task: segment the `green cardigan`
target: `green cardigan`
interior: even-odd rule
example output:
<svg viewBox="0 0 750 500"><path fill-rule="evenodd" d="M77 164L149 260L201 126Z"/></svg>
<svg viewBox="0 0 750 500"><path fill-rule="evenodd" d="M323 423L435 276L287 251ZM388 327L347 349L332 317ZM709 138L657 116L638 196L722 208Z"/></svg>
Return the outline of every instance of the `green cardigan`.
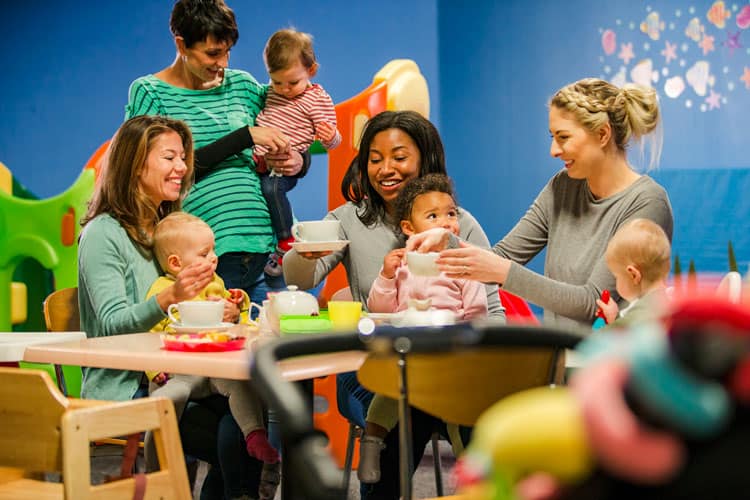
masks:
<svg viewBox="0 0 750 500"><path fill-rule="evenodd" d="M78 255L79 265L79 301L81 326L89 338L148 331L165 317L154 296L147 300L145 298L151 285L161 274L158 264L149 251L147 256L140 252L138 247L129 237L118 221L107 214L101 214L89 222L81 232ZM83 378L81 396L85 398L111 400L130 400L139 387L144 372L93 368L83 368Z"/></svg>

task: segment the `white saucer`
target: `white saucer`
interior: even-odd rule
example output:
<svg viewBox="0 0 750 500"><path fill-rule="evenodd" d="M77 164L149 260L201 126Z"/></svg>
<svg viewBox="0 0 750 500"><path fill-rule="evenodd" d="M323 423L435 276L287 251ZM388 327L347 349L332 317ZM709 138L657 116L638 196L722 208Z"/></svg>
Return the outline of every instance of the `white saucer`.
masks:
<svg viewBox="0 0 750 500"><path fill-rule="evenodd" d="M170 325L170 328L174 330L177 334L194 333L200 333L210 331L223 331L235 326L235 323L225 322L219 323L221 324L210 326L197 326L183 325L174 323Z"/></svg>
<svg viewBox="0 0 750 500"><path fill-rule="evenodd" d="M392 313L376 313L370 312L366 313L366 317L372 319L376 324L381 323L389 324L402 318L404 314L404 310L400 312Z"/></svg>
<svg viewBox="0 0 750 500"><path fill-rule="evenodd" d="M334 241L298 241L291 244L292 247L299 252L313 252L334 251L338 251L344 248L349 244L349 240L336 240Z"/></svg>

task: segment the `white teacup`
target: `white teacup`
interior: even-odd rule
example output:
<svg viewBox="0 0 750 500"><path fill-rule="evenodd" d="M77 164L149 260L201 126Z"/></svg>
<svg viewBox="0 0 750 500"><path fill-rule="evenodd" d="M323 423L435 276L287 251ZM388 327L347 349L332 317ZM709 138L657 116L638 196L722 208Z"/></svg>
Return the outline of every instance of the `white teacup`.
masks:
<svg viewBox="0 0 750 500"><path fill-rule="evenodd" d="M224 301L185 301L169 306L167 312L171 321L182 326L199 327L208 327L220 325L222 322L224 310ZM175 315L175 311L179 314L179 318Z"/></svg>
<svg viewBox="0 0 750 500"><path fill-rule="evenodd" d="M440 272L435 261L440 253L436 252L420 253L411 251L413 252L407 252L406 259L409 270L414 275L431 277L439 276Z"/></svg>
<svg viewBox="0 0 750 500"><path fill-rule="evenodd" d="M339 235L340 221L334 220L323 220L321 221L307 221L299 222L293 225L291 232L296 241L320 242L323 241L336 241L340 239Z"/></svg>

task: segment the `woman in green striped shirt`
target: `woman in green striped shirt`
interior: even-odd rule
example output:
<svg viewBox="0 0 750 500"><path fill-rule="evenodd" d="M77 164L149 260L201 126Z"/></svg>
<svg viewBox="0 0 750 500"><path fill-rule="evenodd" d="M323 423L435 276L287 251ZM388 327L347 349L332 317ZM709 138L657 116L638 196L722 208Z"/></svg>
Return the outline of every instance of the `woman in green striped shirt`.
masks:
<svg viewBox="0 0 750 500"><path fill-rule="evenodd" d="M228 287L244 289L255 303L261 303L268 291L284 288L283 278L267 276L263 271L268 256L275 248L274 234L252 155L253 144L268 147L267 164L286 175L302 177L309 166L309 156L290 151L287 137L277 129L255 126L255 118L265 103L266 88L247 72L228 68L229 53L239 36L234 13L222 0L177 0L169 22L177 50L175 61L161 71L136 79L130 87L126 118L144 114L168 116L181 119L190 126L195 143L195 182L183 204L183 208L208 223L216 236L216 253L219 257L217 271ZM230 498L246 494L248 467L234 467L238 475L223 469L224 496ZM220 436L219 460L222 464L238 462L231 457ZM261 483L260 498L273 497L273 484L265 492ZM216 495L207 493L205 486L202 497Z"/></svg>

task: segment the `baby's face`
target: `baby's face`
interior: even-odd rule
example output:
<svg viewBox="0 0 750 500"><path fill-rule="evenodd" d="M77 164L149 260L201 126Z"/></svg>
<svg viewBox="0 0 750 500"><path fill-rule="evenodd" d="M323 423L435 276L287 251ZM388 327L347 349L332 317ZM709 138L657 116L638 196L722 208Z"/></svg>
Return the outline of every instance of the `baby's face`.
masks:
<svg viewBox="0 0 750 500"><path fill-rule="evenodd" d="M196 262L207 262L211 264L214 271L217 265L218 259L215 253L215 244L213 232L209 228L202 226L189 226L185 228L184 239L180 249L180 257L182 269Z"/></svg>
<svg viewBox="0 0 750 500"><path fill-rule="evenodd" d="M436 227L445 228L457 236L459 233L458 210L452 197L446 193L434 191L417 196L414 201L411 212L410 222L415 233L419 233Z"/></svg>
<svg viewBox="0 0 750 500"><path fill-rule="evenodd" d="M303 93L308 86L311 75L309 70L303 66L301 62L297 62L292 66L288 68L270 73L271 81L271 86L276 93L288 99L291 99Z"/></svg>

